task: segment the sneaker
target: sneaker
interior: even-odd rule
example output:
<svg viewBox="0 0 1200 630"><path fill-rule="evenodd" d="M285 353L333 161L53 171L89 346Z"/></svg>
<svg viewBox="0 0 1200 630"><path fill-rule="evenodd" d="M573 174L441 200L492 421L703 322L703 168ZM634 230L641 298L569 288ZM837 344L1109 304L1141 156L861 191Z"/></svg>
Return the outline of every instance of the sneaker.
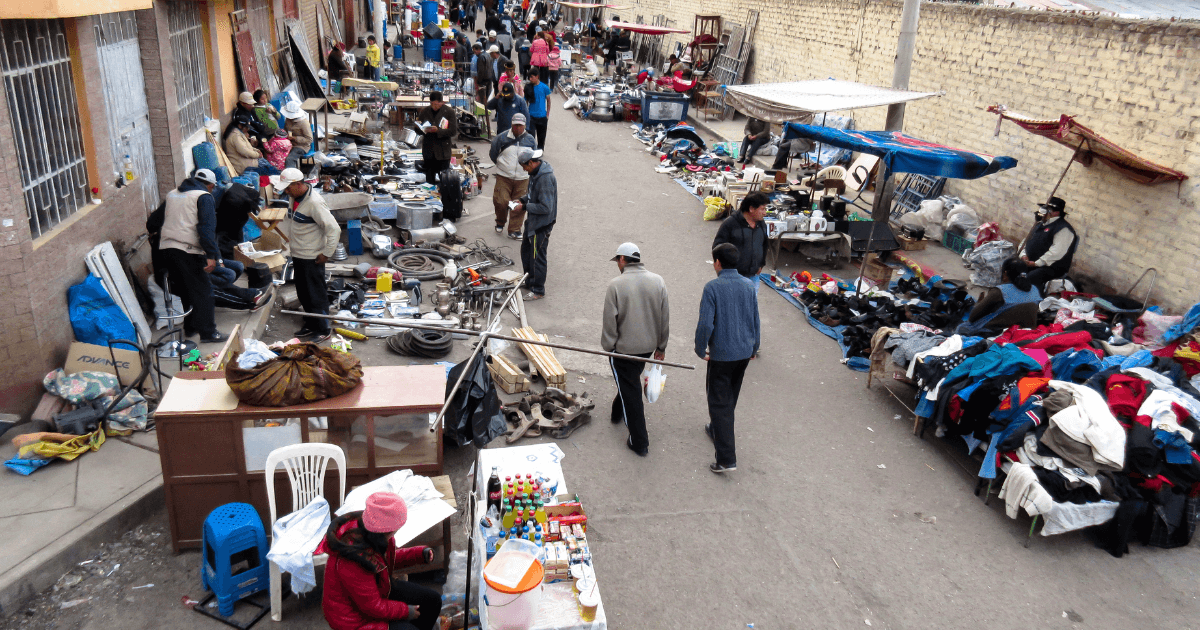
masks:
<svg viewBox="0 0 1200 630"><path fill-rule="evenodd" d="M252 310L256 310L270 303L273 297L274 291L274 287L268 287L267 289L261 290L255 299L254 306Z"/></svg>
<svg viewBox="0 0 1200 630"><path fill-rule="evenodd" d="M707 424L704 426L704 430L709 439L715 443L715 439L714 434L712 430L711 424Z"/></svg>
<svg viewBox="0 0 1200 630"><path fill-rule="evenodd" d="M645 458L648 454L648 449L639 450L635 449L632 443L631 437L627 439L626 446L632 451L638 455Z"/></svg>
<svg viewBox="0 0 1200 630"><path fill-rule="evenodd" d="M211 335L207 336L201 334L200 341L202 343L220 343L224 342L228 340L228 336L221 334L218 330Z"/></svg>
<svg viewBox="0 0 1200 630"><path fill-rule="evenodd" d="M298 330L293 333L293 337L300 339L311 336L318 332L306 326Z"/></svg>
<svg viewBox="0 0 1200 630"><path fill-rule="evenodd" d="M505 226L502 224L495 226L495 232L499 234L504 232Z"/></svg>
<svg viewBox="0 0 1200 630"><path fill-rule="evenodd" d="M711 472L719 474L729 472L736 471L736 465L724 466L714 462L715 463L710 464L709 468Z"/></svg>
<svg viewBox="0 0 1200 630"><path fill-rule="evenodd" d="M523 301L533 301L542 299L546 296L543 294L538 294L531 291L526 293L523 297Z"/></svg>
<svg viewBox="0 0 1200 630"><path fill-rule="evenodd" d="M513 240L522 240L524 235L520 232L508 232L508 237Z"/></svg>
<svg viewBox="0 0 1200 630"><path fill-rule="evenodd" d="M331 331L315 331L310 338L304 341L310 342L315 344L319 344L323 342L328 340L331 336Z"/></svg>

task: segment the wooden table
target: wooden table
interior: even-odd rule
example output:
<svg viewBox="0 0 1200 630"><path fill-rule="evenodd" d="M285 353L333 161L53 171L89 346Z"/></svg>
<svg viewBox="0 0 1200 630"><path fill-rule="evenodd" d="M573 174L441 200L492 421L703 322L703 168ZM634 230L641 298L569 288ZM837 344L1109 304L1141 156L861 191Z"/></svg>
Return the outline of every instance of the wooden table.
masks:
<svg viewBox="0 0 1200 630"><path fill-rule="evenodd" d="M424 108L430 106L430 102L426 96L416 96L402 95L396 96L391 105L399 111L401 116L400 125L402 127L406 126L410 122L416 122L417 114Z"/></svg>
<svg viewBox="0 0 1200 630"><path fill-rule="evenodd" d="M347 458L346 487L357 486L397 470L411 469L415 474L440 475L443 471L442 430L429 431L430 414L438 411L443 403L446 383L443 366L381 366L364 368L363 384L347 394L313 403L277 408L252 406L241 403L233 410L200 409L159 412L155 418L167 507L174 550L194 548L200 545L203 521L212 510L231 501L254 504L265 524L269 519L264 464L268 451L292 443L325 442L339 445ZM287 476L278 470L273 474L279 513L286 514L302 506L290 506L291 489ZM324 495L333 503L338 491L336 474L328 474ZM224 378L224 372L180 373L175 379ZM263 421L277 421L281 426L262 427Z"/></svg>

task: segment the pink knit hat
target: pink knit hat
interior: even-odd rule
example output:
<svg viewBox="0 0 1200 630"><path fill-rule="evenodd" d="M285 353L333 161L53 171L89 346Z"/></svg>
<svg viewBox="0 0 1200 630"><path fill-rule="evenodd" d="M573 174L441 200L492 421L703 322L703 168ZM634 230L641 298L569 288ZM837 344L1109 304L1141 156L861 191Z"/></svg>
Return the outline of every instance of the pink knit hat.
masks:
<svg viewBox="0 0 1200 630"><path fill-rule="evenodd" d="M389 492L377 492L367 498L362 516L363 525L368 531L378 533L393 533L399 530L407 520L407 508L403 499L397 494Z"/></svg>

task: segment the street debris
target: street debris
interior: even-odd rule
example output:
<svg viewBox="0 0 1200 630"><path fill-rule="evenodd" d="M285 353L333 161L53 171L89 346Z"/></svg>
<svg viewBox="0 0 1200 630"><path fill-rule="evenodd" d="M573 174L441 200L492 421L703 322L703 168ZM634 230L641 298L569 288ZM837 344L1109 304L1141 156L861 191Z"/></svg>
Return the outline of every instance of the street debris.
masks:
<svg viewBox="0 0 1200 630"><path fill-rule="evenodd" d="M82 598L61 603L59 608L62 610L69 609L74 607L85 603L91 600L91 596L86 598Z"/></svg>
<svg viewBox="0 0 1200 630"><path fill-rule="evenodd" d="M884 464L880 464L876 466L878 467L876 468L882 469L886 469L886 467Z"/></svg>
<svg viewBox="0 0 1200 630"><path fill-rule="evenodd" d="M915 512L914 515L920 520L924 523L931 524L935 524L937 520L935 516L931 516L925 515L920 512Z"/></svg>

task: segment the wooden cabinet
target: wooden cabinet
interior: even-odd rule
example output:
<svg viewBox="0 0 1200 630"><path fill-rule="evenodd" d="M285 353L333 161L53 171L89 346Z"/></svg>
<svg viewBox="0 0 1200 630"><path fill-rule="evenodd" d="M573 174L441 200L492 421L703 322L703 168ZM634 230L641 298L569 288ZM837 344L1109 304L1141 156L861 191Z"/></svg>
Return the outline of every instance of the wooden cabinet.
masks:
<svg viewBox="0 0 1200 630"><path fill-rule="evenodd" d="M444 366L366 366L362 385L342 396L304 405L274 408L239 404L235 409L218 411L201 409L156 413L157 436L173 547L177 550L199 547L204 519L213 509L231 501L254 504L269 532L269 514L263 468L267 454L277 447L304 442L326 442L336 444L347 453L346 488L352 488L397 470L411 469L414 473L433 477L443 472L442 432L440 425L430 432L430 419L443 405L446 386ZM284 515L301 506L290 506L291 486L282 468L275 472L277 512ZM327 476L325 496L336 510L337 478L331 469ZM179 373L177 379L224 378L224 372Z"/></svg>

